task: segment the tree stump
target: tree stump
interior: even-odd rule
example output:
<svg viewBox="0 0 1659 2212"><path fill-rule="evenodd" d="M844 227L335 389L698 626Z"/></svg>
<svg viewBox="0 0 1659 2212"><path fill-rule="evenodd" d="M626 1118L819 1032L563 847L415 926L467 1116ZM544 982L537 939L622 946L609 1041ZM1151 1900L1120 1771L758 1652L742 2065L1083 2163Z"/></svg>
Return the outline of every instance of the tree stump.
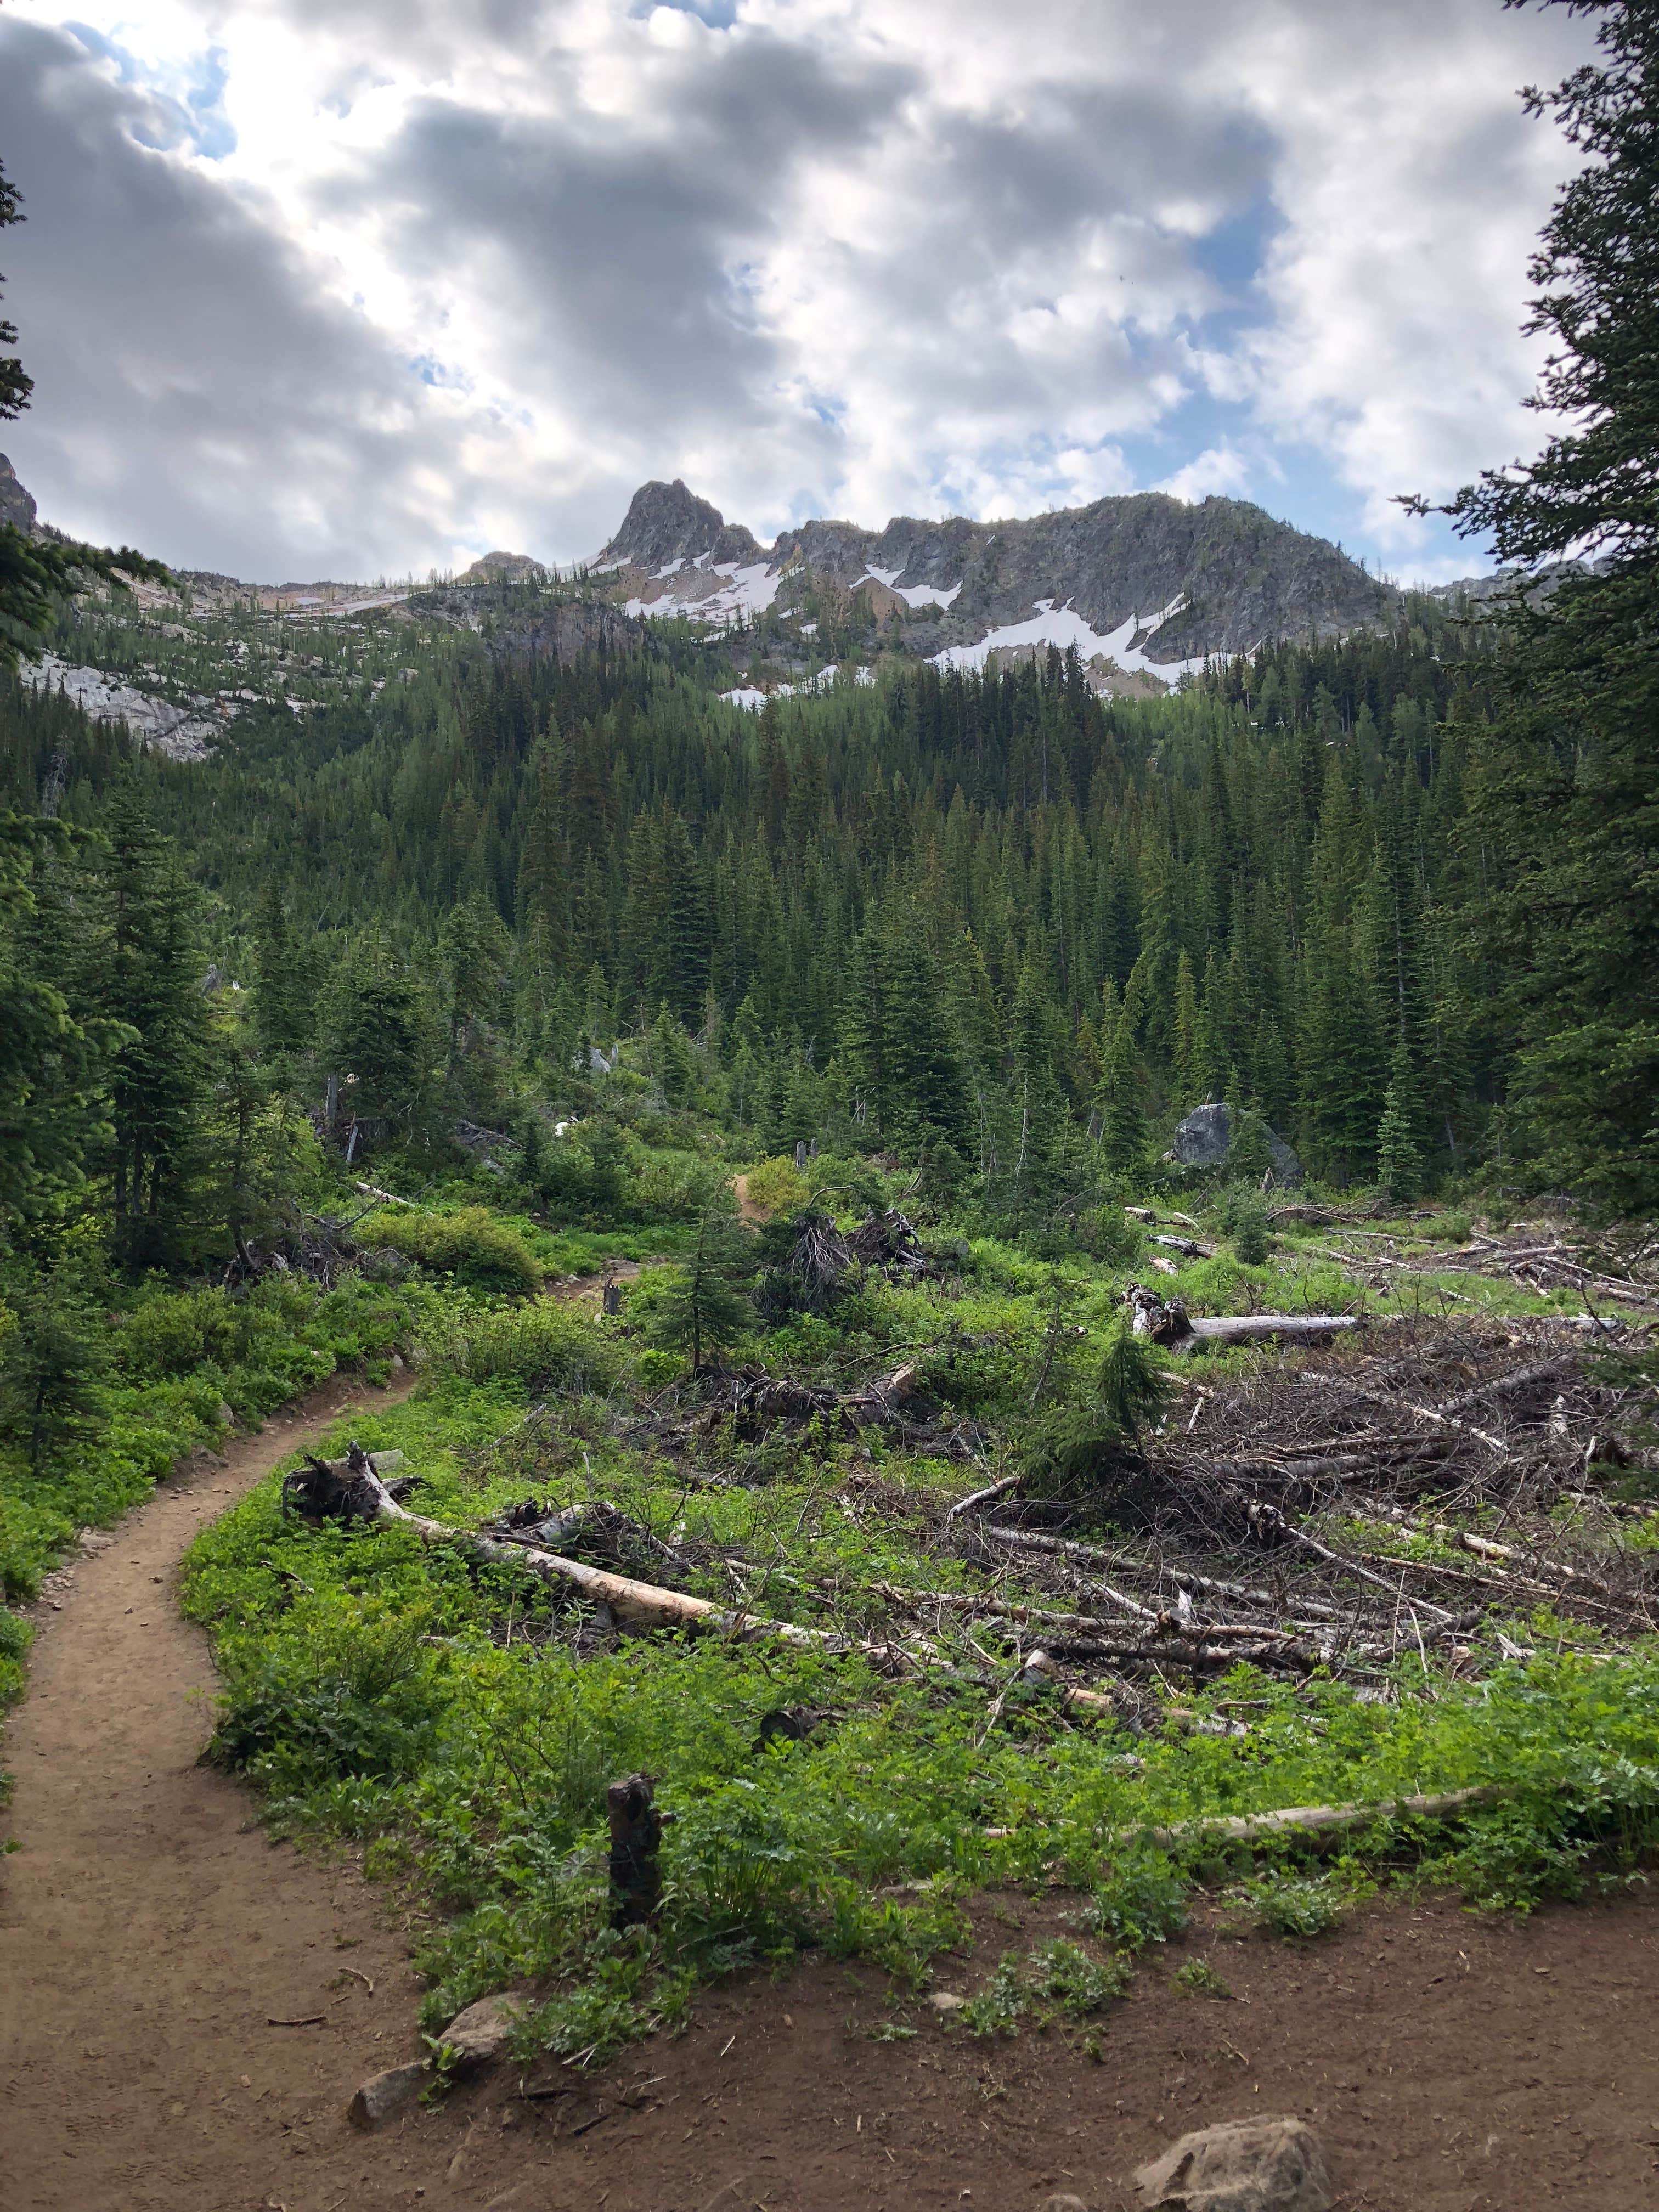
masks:
<svg viewBox="0 0 1659 2212"><path fill-rule="evenodd" d="M612 1928L622 1929L650 1922L659 1906L661 1889L659 1853L663 1821L653 1803L653 1778L641 1772L610 1784L607 1797L611 1842L609 1860Z"/></svg>

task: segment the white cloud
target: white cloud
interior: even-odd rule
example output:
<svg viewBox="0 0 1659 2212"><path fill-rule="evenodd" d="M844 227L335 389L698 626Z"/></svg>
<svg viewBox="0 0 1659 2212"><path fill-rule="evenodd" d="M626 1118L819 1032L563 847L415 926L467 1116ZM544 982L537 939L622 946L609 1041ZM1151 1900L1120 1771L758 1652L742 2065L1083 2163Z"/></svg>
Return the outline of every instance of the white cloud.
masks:
<svg viewBox="0 0 1659 2212"><path fill-rule="evenodd" d="M100 536L140 539L179 562L287 574L418 568L502 544L567 559L603 541L641 478L679 475L763 533L816 512L880 523L892 512L1011 514L1156 483L1184 495L1274 494L1282 457L1314 453L1348 544L1408 566L1417 534L1387 501L1400 489L1443 492L1538 433L1518 407L1536 356L1520 337L1526 253L1565 161L1559 140L1522 114L1514 86L1560 74L1587 39L1557 11L1500 12L1493 0L1409 0L1363 12L1312 0L1166 0L1155 10L1114 0L738 0L731 13L611 0L12 0L0 25L0 146L32 219L6 240L9 299L40 396L6 444L48 515Z"/></svg>
<svg viewBox="0 0 1659 2212"><path fill-rule="evenodd" d="M1250 461L1234 447L1223 445L1206 449L1152 488L1187 501L1197 501L1212 495L1240 496L1249 494L1255 473Z"/></svg>

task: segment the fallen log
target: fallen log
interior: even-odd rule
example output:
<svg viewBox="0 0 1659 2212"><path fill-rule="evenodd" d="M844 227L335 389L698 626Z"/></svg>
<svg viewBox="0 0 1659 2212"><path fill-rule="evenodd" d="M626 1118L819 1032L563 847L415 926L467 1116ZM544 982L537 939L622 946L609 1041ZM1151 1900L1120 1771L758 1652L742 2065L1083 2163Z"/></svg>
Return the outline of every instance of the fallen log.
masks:
<svg viewBox="0 0 1659 2212"><path fill-rule="evenodd" d="M349 1447L347 1462L370 1510L362 1517L409 1526L427 1542L451 1546L491 1564L524 1569L548 1584L567 1585L623 1623L641 1628L710 1631L735 1642L766 1637L807 1649L859 1652L880 1665L920 1666L917 1656L897 1643L880 1644L757 1616L746 1611L721 1607L692 1595L653 1585L544 1549L464 1530L409 1511L393 1498L376 1473L371 1458L355 1443ZM951 1672L930 1662L936 1672Z"/></svg>
<svg viewBox="0 0 1659 2212"><path fill-rule="evenodd" d="M1287 1808L1249 1815L1199 1819L1177 1826L1147 1826L1124 1832L1124 1840L1146 1841L1166 1850L1206 1841L1254 1841L1291 1833L1316 1834L1348 1829L1389 1818L1436 1819L1499 1802L1509 1793L1499 1784L1483 1784L1443 1793L1406 1796L1376 1803L1346 1803Z"/></svg>
<svg viewBox="0 0 1659 2212"><path fill-rule="evenodd" d="M1326 1341L1334 1334L1361 1327L1361 1317L1349 1315L1255 1316L1193 1318L1180 1300L1166 1301L1146 1285L1131 1284L1124 1295L1132 1312L1132 1332L1181 1356L1206 1346L1273 1341L1316 1343Z"/></svg>
<svg viewBox="0 0 1659 2212"><path fill-rule="evenodd" d="M988 1538L1017 1549L1044 1553L1092 1565L1102 1563L1115 1566L1114 1556L1098 1548L1062 1538L987 1525L982 1534ZM1101 1595L1133 1617L1156 1620L1157 1612L1091 1576L1089 1585L1091 1591Z"/></svg>
<svg viewBox="0 0 1659 2212"><path fill-rule="evenodd" d="M1006 1476L963 1498L948 1509L945 1518L948 1522L975 1509L1006 1494L1019 1486L1025 1479L1024 1471L1020 1471Z"/></svg>

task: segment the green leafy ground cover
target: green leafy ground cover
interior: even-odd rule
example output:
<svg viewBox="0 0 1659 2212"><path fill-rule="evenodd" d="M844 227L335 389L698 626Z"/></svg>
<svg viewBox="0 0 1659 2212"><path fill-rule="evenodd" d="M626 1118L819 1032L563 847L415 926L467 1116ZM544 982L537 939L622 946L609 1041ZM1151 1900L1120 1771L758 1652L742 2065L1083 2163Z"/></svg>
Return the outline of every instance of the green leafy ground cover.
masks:
<svg viewBox="0 0 1659 2212"><path fill-rule="evenodd" d="M216 1755L253 1782L279 1832L367 1845L369 1866L424 1905L428 2028L481 1993L532 1978L550 1993L522 2039L563 2057L606 2055L635 2034L683 2018L700 1983L750 1965L783 1966L806 1946L881 1962L902 1991L924 1986L937 1953L967 1939L963 1899L998 1885L1066 1885L1080 1892L1092 1952L1077 1962L1011 1959L987 1986L978 2033L1108 2002L1136 1953L1176 1930L1193 1883L1221 1884L1257 1924L1305 1941L1375 1879L1449 1881L1477 1904L1521 1907L1631 1874L1650 1840L1659 1798L1659 1652L1597 1650L1595 1634L1538 1609L1508 1625L1534 1657L1504 1660L1489 1638L1480 1680L1458 1680L1416 1656L1367 1685L1322 1674L1296 1683L1245 1667L1169 1696L1146 1734L1074 1716L1020 1678L1017 1645L996 1620L929 1620L935 1664L897 1680L864 1651L684 1636L607 1637L586 1611L520 1571L478 1564L394 1525L344 1530L283 1519L276 1475L196 1543L185 1603L214 1632L226 1686ZM603 1497L694 1564L680 1584L720 1603L857 1641L888 1633L881 1586L963 1593L985 1587L978 1570L929 1541L941 1509L982 1477L862 1433L744 1441L716 1423L690 1457L641 1430L644 1414L684 1364L646 1345L666 1273L635 1283L619 1324L545 1299L513 1304L478 1291L434 1301L423 1317L426 1377L412 1399L342 1424L370 1449L398 1447L421 1477L420 1512L468 1528L532 1493L552 1505ZM1107 1262L1075 1252L1056 1263L991 1237L958 1243L953 1291L872 1281L834 1312L754 1328L726 1356L846 1382L915 1355L936 1397L1012 1449L1040 1370L1057 1399L1074 1391L1110 1341L1123 1285L1146 1256L1132 1230ZM1384 1819L1346 1843L1334 1871L1309 1870L1293 1842L1254 1861L1204 1842L1157 1850L1137 1831L1297 1803L1374 1802L1486 1783L1505 1796L1452 1829ZM649 1932L608 1928L604 1790L611 1778L647 1771L666 1811L665 1911ZM1286 1239L1259 1269L1224 1256L1186 1264L1169 1286L1206 1310L1339 1310L1362 1298L1352 1279ZM1546 1303L1451 1267L1421 1278L1512 1310ZM761 1739L762 1716L791 1705L826 1717L806 1740ZM1204 1369L1211 1384L1263 1355L1235 1352ZM1001 1595L1056 1602L1014 1573Z"/></svg>

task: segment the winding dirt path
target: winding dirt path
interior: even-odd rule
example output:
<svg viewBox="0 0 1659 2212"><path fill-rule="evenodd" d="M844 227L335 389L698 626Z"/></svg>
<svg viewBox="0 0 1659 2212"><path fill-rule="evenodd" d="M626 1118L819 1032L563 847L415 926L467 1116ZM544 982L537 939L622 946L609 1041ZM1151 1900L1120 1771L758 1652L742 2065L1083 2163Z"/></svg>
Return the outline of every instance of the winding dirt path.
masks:
<svg viewBox="0 0 1659 2212"><path fill-rule="evenodd" d="M161 1490L52 1581L25 1699L7 1729L6 1756L17 1780L8 1824L15 1849L0 1860L0 2201L9 2212L260 2207L293 2200L285 2181L324 2133L338 2158L342 2098L362 2075L412 2056L417 1986L406 1962L407 1939L353 1866L304 1860L291 1847L270 1845L252 1823L252 1801L226 1777L195 1764L210 1730L214 1678L205 1636L178 1613L179 1562L196 1533L350 1406L404 1394L349 1389L337 1379L264 1431ZM375 2155L381 2171L398 2155L387 2146ZM271 2026L319 2014L320 2025Z"/></svg>

